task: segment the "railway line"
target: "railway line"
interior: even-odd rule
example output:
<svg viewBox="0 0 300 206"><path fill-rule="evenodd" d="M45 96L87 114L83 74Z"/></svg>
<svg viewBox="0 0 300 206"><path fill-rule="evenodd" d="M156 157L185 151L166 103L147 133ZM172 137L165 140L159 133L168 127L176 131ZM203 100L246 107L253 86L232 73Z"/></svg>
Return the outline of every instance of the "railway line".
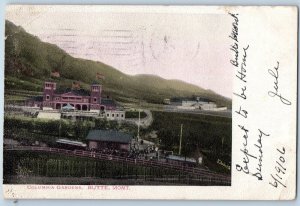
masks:
<svg viewBox="0 0 300 206"><path fill-rule="evenodd" d="M89 158L96 159L104 161L121 162L134 165L148 167L152 167L170 169L180 171L184 173L201 179L204 181L222 185L231 185L231 177L228 175L218 174L209 170L197 167L188 166L184 165L178 165L160 161L156 160L148 160L136 158L131 158L113 155L109 154L105 154L97 152L81 150L69 150L57 148L48 147L28 146L7 146L9 147L4 147L4 151L23 151L42 152L55 154L68 156Z"/></svg>

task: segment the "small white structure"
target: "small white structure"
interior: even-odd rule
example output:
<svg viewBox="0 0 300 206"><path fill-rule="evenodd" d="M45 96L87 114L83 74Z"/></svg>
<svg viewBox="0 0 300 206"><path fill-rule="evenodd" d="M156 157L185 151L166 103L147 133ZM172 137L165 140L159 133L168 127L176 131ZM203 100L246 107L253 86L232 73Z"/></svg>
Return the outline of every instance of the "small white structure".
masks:
<svg viewBox="0 0 300 206"><path fill-rule="evenodd" d="M217 107L216 103L212 102L199 101L195 101L185 100L187 101L182 101L182 105L177 107L179 108L177 109L193 110L197 110L197 109L209 111L214 111Z"/></svg>
<svg viewBox="0 0 300 206"><path fill-rule="evenodd" d="M195 107L198 103L198 101L190 101L186 100L188 101L182 101L182 107Z"/></svg>
<svg viewBox="0 0 300 206"><path fill-rule="evenodd" d="M171 100L167 98L168 99L164 99L163 102L164 104L169 105L171 104Z"/></svg>
<svg viewBox="0 0 300 206"><path fill-rule="evenodd" d="M49 107L43 107L42 109L46 111L50 111L48 110L53 111L53 108Z"/></svg>
<svg viewBox="0 0 300 206"><path fill-rule="evenodd" d="M209 103L201 104L199 108L202 110L213 110L218 107L217 106L216 104L212 102L207 102Z"/></svg>
<svg viewBox="0 0 300 206"><path fill-rule="evenodd" d="M39 111L37 118L46 119L58 120L61 119L61 113L58 111Z"/></svg>
<svg viewBox="0 0 300 206"><path fill-rule="evenodd" d="M198 159L199 166L200 165L204 164L203 163L203 157L201 155Z"/></svg>
<svg viewBox="0 0 300 206"><path fill-rule="evenodd" d="M193 110L197 109L197 107L191 106L177 106L178 109L185 110Z"/></svg>
<svg viewBox="0 0 300 206"><path fill-rule="evenodd" d="M101 113L100 110L92 110L92 108L89 112L92 113L97 113L99 115ZM88 112L87 112L87 113L88 113Z"/></svg>
<svg viewBox="0 0 300 206"><path fill-rule="evenodd" d="M214 108L213 112L214 111L226 111L227 109L227 107L217 107L219 108Z"/></svg>
<svg viewBox="0 0 300 206"><path fill-rule="evenodd" d="M125 120L125 111L119 110L107 110L106 109L105 114L106 119L111 120Z"/></svg>

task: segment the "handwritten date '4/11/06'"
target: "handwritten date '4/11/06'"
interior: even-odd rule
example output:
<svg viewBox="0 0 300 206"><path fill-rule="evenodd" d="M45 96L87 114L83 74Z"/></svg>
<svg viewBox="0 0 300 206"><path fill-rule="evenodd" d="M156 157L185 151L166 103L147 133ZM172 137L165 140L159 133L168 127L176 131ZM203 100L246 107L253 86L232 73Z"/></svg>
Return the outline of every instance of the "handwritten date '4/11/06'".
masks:
<svg viewBox="0 0 300 206"><path fill-rule="evenodd" d="M268 93L269 96L272 97L278 97L283 104L287 105L291 105L291 103L288 99L283 97L281 93L279 93L279 63L277 60L277 66L274 67L274 70L270 69L268 69L268 73L273 77L274 77L275 81L274 79L274 87L273 85L274 90L270 90Z"/></svg>

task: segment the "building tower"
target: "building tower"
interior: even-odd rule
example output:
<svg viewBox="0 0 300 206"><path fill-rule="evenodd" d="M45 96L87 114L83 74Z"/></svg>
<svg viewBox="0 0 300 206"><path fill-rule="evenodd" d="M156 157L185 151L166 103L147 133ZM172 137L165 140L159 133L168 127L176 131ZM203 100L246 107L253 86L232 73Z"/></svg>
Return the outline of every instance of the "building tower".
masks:
<svg viewBox="0 0 300 206"><path fill-rule="evenodd" d="M90 104L90 111L92 111L99 112L101 103L101 98L102 86L99 84L95 83L94 82L91 86Z"/></svg>
<svg viewBox="0 0 300 206"><path fill-rule="evenodd" d="M54 93L56 89L56 83L54 82L45 82L44 86L43 97L43 108L48 108L46 107L53 108L52 102L53 100Z"/></svg>

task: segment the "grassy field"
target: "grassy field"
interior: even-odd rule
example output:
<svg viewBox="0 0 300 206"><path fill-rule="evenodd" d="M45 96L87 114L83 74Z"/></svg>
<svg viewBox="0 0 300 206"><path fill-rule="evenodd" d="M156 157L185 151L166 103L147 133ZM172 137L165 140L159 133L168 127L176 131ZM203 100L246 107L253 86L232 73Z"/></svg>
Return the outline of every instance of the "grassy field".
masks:
<svg viewBox="0 0 300 206"><path fill-rule="evenodd" d="M11 162L12 164L5 165L6 171L10 171L10 175L16 175L19 173L26 173L27 170L27 175L45 176L52 177L62 177L66 176L79 177L91 177L114 178L120 178L121 176L136 175L143 175L143 170L139 167L133 167L129 165L128 171L125 171L125 167L120 163L113 163L109 161L99 160L95 160L87 158L62 156L54 154L41 153L16 151L14 152L9 152L5 153L5 162ZM160 173L165 175L178 173L167 169L164 173ZM13 153L14 158L10 158L12 153ZM18 166L24 167L19 169ZM134 169L137 171L132 171Z"/></svg>
<svg viewBox="0 0 300 206"><path fill-rule="evenodd" d="M194 180L195 176L186 174L182 171L163 168L151 167L147 167L121 162L116 162L77 157L60 156L55 154L15 151L5 151L3 169L4 167L3 182L6 184L47 184L80 185L92 185L96 184L111 185L166 185L207 185L207 183L200 180ZM176 177L176 179L170 178L171 177Z"/></svg>
<svg viewBox="0 0 300 206"><path fill-rule="evenodd" d="M175 153L179 153L179 148L181 125L183 125L182 140L182 154L191 157L196 157L201 153L205 156L206 162L212 170L224 172L228 173L229 171L216 163L218 159L230 165L231 161L232 133L232 119L230 118L209 116L205 115L193 114L173 113L154 111L153 114L154 121L150 128L142 132L145 132L155 130L158 136L161 148L174 151Z"/></svg>
<svg viewBox="0 0 300 206"><path fill-rule="evenodd" d="M139 112L137 111L126 111L125 116L127 118L139 118ZM145 118L147 115L145 112L140 112L140 118Z"/></svg>
<svg viewBox="0 0 300 206"><path fill-rule="evenodd" d="M204 115L195 114L173 113L165 112L153 111L153 115L154 121L149 130L157 130L163 144L169 149L173 148L174 149L178 148L181 125L183 125L183 144L189 144L194 148L197 144L199 148L203 147L204 148L216 147L217 150L221 150L222 142L223 141L223 151L231 150L231 132L232 119L230 118L221 117Z"/></svg>

